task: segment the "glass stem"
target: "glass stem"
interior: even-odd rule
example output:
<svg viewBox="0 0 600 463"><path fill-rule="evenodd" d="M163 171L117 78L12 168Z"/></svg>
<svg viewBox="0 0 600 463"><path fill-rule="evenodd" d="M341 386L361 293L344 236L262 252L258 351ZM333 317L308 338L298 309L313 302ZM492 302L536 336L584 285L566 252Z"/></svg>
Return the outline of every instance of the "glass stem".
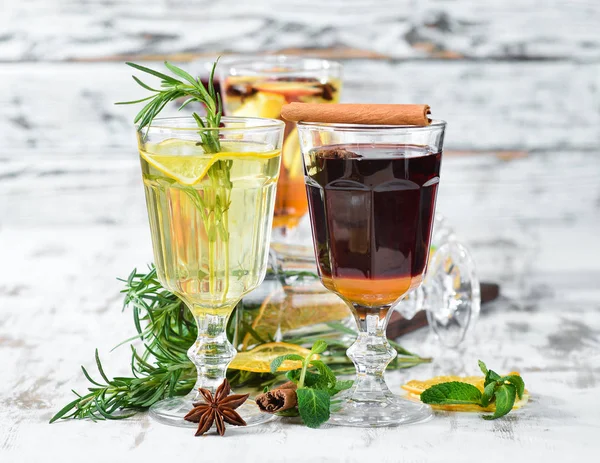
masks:
<svg viewBox="0 0 600 463"><path fill-rule="evenodd" d="M391 312L390 307L373 308L360 306L352 303L351 309L355 317L358 328L358 336L355 342L346 352L355 365L357 374L356 380L351 392L352 400L381 400L383 396L391 394L385 382L383 375L388 364L397 356L397 352L388 343L386 335L386 328Z"/></svg>
<svg viewBox="0 0 600 463"><path fill-rule="evenodd" d="M225 377L228 365L233 359L236 353L235 349L228 339L225 330L229 315L219 315L203 313L199 309L193 311L198 330L198 336L195 342L188 351L188 357L197 367L197 380L193 390L194 400L200 400L199 388L205 388L210 390L213 394Z"/></svg>

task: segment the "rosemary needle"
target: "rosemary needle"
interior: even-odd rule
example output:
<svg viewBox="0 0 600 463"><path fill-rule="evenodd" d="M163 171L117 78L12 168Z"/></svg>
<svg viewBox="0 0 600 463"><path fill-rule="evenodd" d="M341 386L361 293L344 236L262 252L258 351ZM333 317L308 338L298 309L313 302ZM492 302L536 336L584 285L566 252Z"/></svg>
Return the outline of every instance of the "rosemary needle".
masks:
<svg viewBox="0 0 600 463"><path fill-rule="evenodd" d="M144 107L140 110L134 120L140 131L151 126L152 122L167 104L181 98L188 98L180 105L179 110L194 102L203 104L206 109L205 122L196 112L192 114L199 128L200 143L207 153L216 153L220 151L219 133L215 130L201 130L205 129L214 129L220 126L222 114L222 103L220 95L215 91L213 80L215 71L218 62L218 58L213 65L209 79L207 89L199 78L195 78L182 69L166 61L164 63L165 67L172 73L180 79L135 63L127 62L126 64L135 69L161 79L160 89L153 88L135 76L131 77L143 88L154 94L138 100L115 103L119 105L145 103Z"/></svg>

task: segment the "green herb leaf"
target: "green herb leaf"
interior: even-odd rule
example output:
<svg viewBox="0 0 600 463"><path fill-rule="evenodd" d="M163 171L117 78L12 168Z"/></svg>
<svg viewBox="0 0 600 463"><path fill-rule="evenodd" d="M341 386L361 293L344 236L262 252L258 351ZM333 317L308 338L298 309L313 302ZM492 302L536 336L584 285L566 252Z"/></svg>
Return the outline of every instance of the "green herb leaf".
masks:
<svg viewBox="0 0 600 463"><path fill-rule="evenodd" d="M148 85L135 76L132 77L141 87L153 93L150 97L124 102L119 102L115 104L134 104L150 100L139 112L134 119L134 123L139 123L139 130L149 126L167 104L183 97L187 97L186 101L180 105L179 111L194 101L206 106L206 120L204 121L195 112L193 115L199 128L200 144L208 154L220 151L220 143L218 131L209 129L215 129L219 127L222 114L222 106L219 96L215 94L213 81L214 73L218 60L213 65L207 90L199 79L196 79L182 69L166 61L164 63L165 67L182 80L176 78L152 69L130 62L125 64L145 73L161 79L160 89L156 89Z"/></svg>
<svg viewBox="0 0 600 463"><path fill-rule="evenodd" d="M516 387L512 384L505 384L498 387L495 392L495 403L496 409L493 415L487 415L483 416L484 419L489 420L493 420L501 417L505 415L511 411L515 401L516 395Z"/></svg>
<svg viewBox="0 0 600 463"><path fill-rule="evenodd" d="M298 410L304 424L312 428L317 428L328 420L330 416L330 396L327 391L316 389L300 388L297 390L298 406Z"/></svg>
<svg viewBox="0 0 600 463"><path fill-rule="evenodd" d="M301 356L297 354L288 354L277 357L273 360L270 365L271 373L275 373L282 364L284 361L288 360L305 361L304 357Z"/></svg>
<svg viewBox="0 0 600 463"><path fill-rule="evenodd" d="M478 359L478 363L479 367L484 375L485 376L487 376L488 370L485 363L483 361L479 360Z"/></svg>
<svg viewBox="0 0 600 463"><path fill-rule="evenodd" d="M451 382L443 383L432 386L421 393L420 397L422 402L428 404L475 404L480 405L482 395L478 388L470 384L455 381Z"/></svg>
<svg viewBox="0 0 600 463"><path fill-rule="evenodd" d="M178 81L170 76L164 74L149 68L130 62L126 62L127 65L141 71L155 76L167 82L174 84L178 83Z"/></svg>
<svg viewBox="0 0 600 463"><path fill-rule="evenodd" d="M326 342L322 340L317 340L313 345L310 351L314 354L319 354L323 352L327 349L328 346Z"/></svg>
<svg viewBox="0 0 600 463"><path fill-rule="evenodd" d="M518 375L511 375L501 378L501 381L507 381L514 386L515 386L517 395L519 399L521 399L523 395L525 386L524 383L523 379Z"/></svg>
<svg viewBox="0 0 600 463"><path fill-rule="evenodd" d="M173 65L167 61L164 61L164 65L172 72L182 78L186 80L193 85L197 84L196 80L188 73L182 69L177 67Z"/></svg>
<svg viewBox="0 0 600 463"><path fill-rule="evenodd" d="M337 380L336 376L332 370L323 361L319 360L311 360L310 365L316 368L319 372L320 380L315 386L316 387L324 389L329 389L335 386Z"/></svg>
<svg viewBox="0 0 600 463"><path fill-rule="evenodd" d="M350 389L353 386L354 382L353 380L339 380L341 381L336 381L335 386L329 390L329 395L333 396L344 390Z"/></svg>
<svg viewBox="0 0 600 463"><path fill-rule="evenodd" d="M51 424L59 419L60 419L66 415L71 410L76 408L82 397L78 397L77 399L69 403L53 416L49 422Z"/></svg>
<svg viewBox="0 0 600 463"><path fill-rule="evenodd" d="M481 401L481 405L484 407L487 407L491 401L493 399L495 390L496 390L497 384L496 382L492 382L485 386Z"/></svg>
<svg viewBox="0 0 600 463"><path fill-rule="evenodd" d="M311 371L306 371L304 381L304 387L313 388L317 386L322 379L320 374L309 372ZM288 380L298 383L301 375L302 369L295 370L287 371L286 376Z"/></svg>
<svg viewBox="0 0 600 463"><path fill-rule="evenodd" d="M498 381L502 378L497 373L492 370L488 370L485 377L484 386L487 386L489 383Z"/></svg>

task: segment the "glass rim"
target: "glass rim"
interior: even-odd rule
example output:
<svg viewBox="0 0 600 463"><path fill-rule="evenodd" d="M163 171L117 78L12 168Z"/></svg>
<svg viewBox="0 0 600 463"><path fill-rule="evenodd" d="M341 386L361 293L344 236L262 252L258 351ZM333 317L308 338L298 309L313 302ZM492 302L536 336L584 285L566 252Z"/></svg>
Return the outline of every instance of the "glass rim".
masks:
<svg viewBox="0 0 600 463"><path fill-rule="evenodd" d="M263 75L267 75L282 76L314 73L326 71L333 72L339 72L343 69L343 65L338 61L316 57L279 54L272 55L234 56L224 58L219 64L223 66L220 70L223 75L232 76ZM263 69L253 66L268 65L274 64L290 64L290 68L278 70L276 69ZM240 69L235 73L231 72L237 68ZM306 67L302 65L315 65ZM295 69L294 65L298 65Z"/></svg>
<svg viewBox="0 0 600 463"><path fill-rule="evenodd" d="M171 117L165 117L155 118L150 125L141 130L166 130L187 132L189 131L198 132L199 130L211 132L213 131L224 132L247 131L260 131L278 129L284 128L285 124L283 121L277 119L253 117L246 117L224 116L221 119L221 123L238 123L242 124L250 122L250 124L236 127L210 127L204 128L198 127L197 123L194 117L190 116L175 116ZM135 125L136 131L140 132L140 126L138 122ZM205 121L205 117L200 118Z"/></svg>
<svg viewBox="0 0 600 463"><path fill-rule="evenodd" d="M414 131L432 131L446 128L446 121L435 119L427 126L409 125L384 125L362 124L336 123L314 122L308 122L300 121L296 123L300 127L336 130L337 131L357 132L382 131L390 132L395 131L401 132Z"/></svg>

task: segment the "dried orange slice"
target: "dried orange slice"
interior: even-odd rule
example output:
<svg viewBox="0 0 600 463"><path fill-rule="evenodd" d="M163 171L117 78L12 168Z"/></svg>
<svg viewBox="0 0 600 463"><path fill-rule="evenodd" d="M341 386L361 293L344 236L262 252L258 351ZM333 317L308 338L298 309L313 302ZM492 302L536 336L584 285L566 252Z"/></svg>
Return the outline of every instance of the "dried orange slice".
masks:
<svg viewBox="0 0 600 463"><path fill-rule="evenodd" d="M457 381L467 383L476 387L483 393L485 377L481 376L469 376L465 377L455 376L438 376L424 381L412 380L403 385L401 388L408 392L407 396L413 399L420 400L420 394L431 386L447 382ZM476 405L466 404L431 405L434 410L456 411L465 412L491 412L495 411L495 404L491 403L488 407L481 407ZM516 400L512 410L520 408L529 400L529 394L526 388L522 398ZM519 372L512 372L508 375L519 375Z"/></svg>
<svg viewBox="0 0 600 463"><path fill-rule="evenodd" d="M271 362L276 358L283 355L292 354L297 354L305 358L310 353L309 349L293 344L282 342L273 342L260 345L250 351L238 352L228 368L233 369L258 373L269 373ZM302 364L300 361L286 360L282 364L277 371L287 371L301 368Z"/></svg>

